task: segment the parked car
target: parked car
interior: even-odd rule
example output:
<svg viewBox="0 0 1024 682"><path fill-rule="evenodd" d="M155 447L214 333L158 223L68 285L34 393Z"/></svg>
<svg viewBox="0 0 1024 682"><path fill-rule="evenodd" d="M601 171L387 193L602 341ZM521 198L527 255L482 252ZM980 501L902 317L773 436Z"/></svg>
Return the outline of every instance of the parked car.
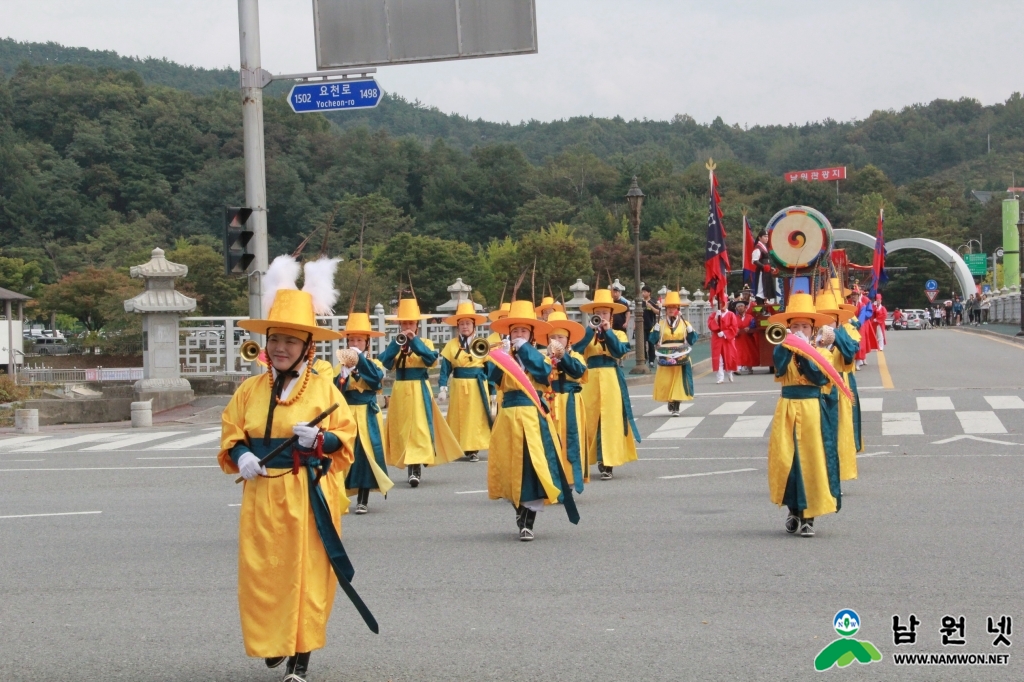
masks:
<svg viewBox="0 0 1024 682"><path fill-rule="evenodd" d="M63 337L58 338L54 337L38 337L32 339L29 354L34 354L43 356L60 355L65 355L69 354L70 350L68 343Z"/></svg>

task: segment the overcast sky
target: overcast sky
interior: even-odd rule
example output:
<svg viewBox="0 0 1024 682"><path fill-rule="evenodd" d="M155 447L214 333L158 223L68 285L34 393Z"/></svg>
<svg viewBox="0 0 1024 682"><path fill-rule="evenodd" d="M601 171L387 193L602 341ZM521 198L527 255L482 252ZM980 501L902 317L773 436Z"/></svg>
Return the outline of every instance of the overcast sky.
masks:
<svg viewBox="0 0 1024 682"><path fill-rule="evenodd" d="M1024 6L1020 2L924 0L785 1L781 0L537 0L539 55L380 68L377 78L384 90L455 113L496 121L549 120L582 115L667 119L680 112L706 123L720 115L726 122L747 125L863 118L873 111L944 98L974 97L986 104L1004 101L1012 92L1022 90L1022 44L1024 40ZM239 66L237 3L229 0L0 0L0 35L17 39L114 50L127 55L164 57L185 64L208 67ZM315 69L311 0L260 0L263 67L276 74Z"/></svg>

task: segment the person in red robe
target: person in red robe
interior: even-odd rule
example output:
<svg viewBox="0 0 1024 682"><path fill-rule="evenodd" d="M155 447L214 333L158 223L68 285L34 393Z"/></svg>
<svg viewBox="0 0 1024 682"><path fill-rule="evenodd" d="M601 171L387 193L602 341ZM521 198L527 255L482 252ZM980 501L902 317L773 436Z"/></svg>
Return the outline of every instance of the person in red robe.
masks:
<svg viewBox="0 0 1024 682"><path fill-rule="evenodd" d="M877 350L878 339L877 334L877 324L874 313L874 309L869 298L860 292L856 292L852 295L855 300L857 319L861 320L861 344L856 356L857 367L863 367L866 363L867 355L872 351Z"/></svg>
<svg viewBox="0 0 1024 682"><path fill-rule="evenodd" d="M883 350L886 343L886 329L887 309L884 307L881 294L876 294L876 300L874 304L874 319L876 327L876 350Z"/></svg>
<svg viewBox="0 0 1024 682"><path fill-rule="evenodd" d="M752 367L759 365L760 360L759 351L756 335L756 319L750 312L745 301L739 300L734 303L734 313L737 319L737 335L735 339L736 356L735 360L739 374L752 374Z"/></svg>
<svg viewBox="0 0 1024 682"><path fill-rule="evenodd" d="M733 382L736 369L735 348L735 340L738 328L738 319L732 311L719 308L712 313L708 321L708 326L711 336L712 369L717 373L717 383L724 383L727 371L729 381Z"/></svg>

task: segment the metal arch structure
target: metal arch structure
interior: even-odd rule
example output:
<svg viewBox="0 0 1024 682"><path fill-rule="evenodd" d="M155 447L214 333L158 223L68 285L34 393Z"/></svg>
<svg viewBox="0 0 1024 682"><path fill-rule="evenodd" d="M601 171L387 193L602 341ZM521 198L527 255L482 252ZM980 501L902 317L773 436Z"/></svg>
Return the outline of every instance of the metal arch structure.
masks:
<svg viewBox="0 0 1024 682"><path fill-rule="evenodd" d="M946 245L931 239L921 238L905 238L886 243L886 252L891 253L895 251L907 249L916 249L923 250L937 257L953 271L961 287L963 298L973 295L977 288L972 275L966 263L958 253ZM833 232L834 242L853 242L867 247L873 250L875 246L875 237L866 233L850 229L835 229Z"/></svg>

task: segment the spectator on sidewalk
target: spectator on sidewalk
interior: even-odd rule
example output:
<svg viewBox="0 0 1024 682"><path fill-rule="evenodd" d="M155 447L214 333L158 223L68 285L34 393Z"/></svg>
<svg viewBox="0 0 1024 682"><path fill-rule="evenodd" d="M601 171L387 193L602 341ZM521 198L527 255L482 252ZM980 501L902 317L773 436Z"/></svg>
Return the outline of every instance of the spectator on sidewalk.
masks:
<svg viewBox="0 0 1024 682"><path fill-rule="evenodd" d="M956 326L961 326L963 322L963 315L964 307L959 297L956 297L952 306L954 321Z"/></svg>
<svg viewBox="0 0 1024 682"><path fill-rule="evenodd" d="M952 326L953 320L953 301L948 299L944 303L944 322L945 326Z"/></svg>
<svg viewBox="0 0 1024 682"><path fill-rule="evenodd" d="M989 311L991 307L991 302L987 294L982 294L982 298L980 307L981 317L981 323L987 325L989 321Z"/></svg>

